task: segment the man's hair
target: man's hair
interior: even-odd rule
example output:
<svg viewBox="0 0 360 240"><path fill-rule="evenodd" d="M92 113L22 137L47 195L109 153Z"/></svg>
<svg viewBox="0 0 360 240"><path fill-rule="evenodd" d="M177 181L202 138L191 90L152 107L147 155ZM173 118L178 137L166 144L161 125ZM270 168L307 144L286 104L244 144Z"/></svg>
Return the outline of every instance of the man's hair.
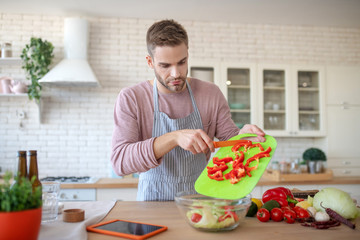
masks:
<svg viewBox="0 0 360 240"><path fill-rule="evenodd" d="M183 43L188 47L188 37L186 31L182 25L173 20L164 20L156 22L148 29L146 39L148 52L150 56L153 56L153 51L156 47L161 46L177 46Z"/></svg>

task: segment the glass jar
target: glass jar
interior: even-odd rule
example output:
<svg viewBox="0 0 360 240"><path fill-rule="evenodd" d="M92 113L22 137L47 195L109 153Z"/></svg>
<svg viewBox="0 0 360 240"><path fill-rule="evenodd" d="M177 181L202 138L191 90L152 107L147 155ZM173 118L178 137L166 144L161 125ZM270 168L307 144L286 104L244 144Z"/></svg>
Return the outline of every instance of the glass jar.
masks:
<svg viewBox="0 0 360 240"><path fill-rule="evenodd" d="M12 57L12 47L11 43L4 43L3 45L2 43L1 52L1 58L8 58Z"/></svg>

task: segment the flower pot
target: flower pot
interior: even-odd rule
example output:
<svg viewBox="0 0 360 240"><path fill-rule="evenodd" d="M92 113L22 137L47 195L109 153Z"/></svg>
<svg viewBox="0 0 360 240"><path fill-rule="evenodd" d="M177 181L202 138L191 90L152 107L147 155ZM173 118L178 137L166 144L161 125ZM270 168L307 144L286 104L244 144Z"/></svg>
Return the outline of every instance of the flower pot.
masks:
<svg viewBox="0 0 360 240"><path fill-rule="evenodd" d="M38 238L41 222L42 207L41 208L33 209L21 211L9 212L0 212L0 224L1 228L0 235L0 239L5 240L16 240L20 239L35 240Z"/></svg>

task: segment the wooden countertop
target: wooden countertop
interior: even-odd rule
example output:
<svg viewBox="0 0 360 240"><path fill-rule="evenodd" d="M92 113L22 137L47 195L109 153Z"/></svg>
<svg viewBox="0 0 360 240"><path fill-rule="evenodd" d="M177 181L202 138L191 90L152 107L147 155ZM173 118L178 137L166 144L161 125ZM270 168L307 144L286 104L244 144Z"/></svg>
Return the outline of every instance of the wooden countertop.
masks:
<svg viewBox="0 0 360 240"><path fill-rule="evenodd" d="M270 222L263 223L254 218L247 217L243 223L237 228L231 231L214 233L198 231L190 226L181 215L174 202L135 202L121 201L116 203L114 207L101 222L103 222L115 219L120 219L168 226L168 230L150 238L155 240L168 239L174 240L181 239L200 239L212 240L227 239L260 240L264 239L289 240L294 240L315 239L319 240L360 239L360 217L356 221L357 229L354 230L344 225L326 230L320 230L301 226L300 223L288 224L284 222ZM88 232L88 240L118 240L123 238Z"/></svg>
<svg viewBox="0 0 360 240"><path fill-rule="evenodd" d="M137 188L138 182L138 178L100 178L96 183L61 184L61 189L87 188ZM257 186L262 186L285 185L316 185L323 184L327 185L340 184L360 184L360 177L335 177L330 180L305 182L307 181L290 182L280 181L281 182L273 181L269 181L262 179L258 182Z"/></svg>

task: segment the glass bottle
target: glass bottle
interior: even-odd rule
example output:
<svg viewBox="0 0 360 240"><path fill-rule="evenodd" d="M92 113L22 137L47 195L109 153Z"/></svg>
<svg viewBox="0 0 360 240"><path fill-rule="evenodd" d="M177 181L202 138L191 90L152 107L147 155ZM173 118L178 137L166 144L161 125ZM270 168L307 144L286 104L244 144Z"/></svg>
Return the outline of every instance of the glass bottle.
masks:
<svg viewBox="0 0 360 240"><path fill-rule="evenodd" d="M27 170L27 164L26 151L18 151L18 166L17 175L19 179L20 182L22 180L19 178L23 177L27 178L28 177Z"/></svg>
<svg viewBox="0 0 360 240"><path fill-rule="evenodd" d="M8 58L12 57L12 47L11 43L5 43L2 45L1 52L1 58Z"/></svg>
<svg viewBox="0 0 360 240"><path fill-rule="evenodd" d="M33 177L34 176L36 177L35 181L32 184L33 191L36 187L40 186L41 188L41 183L38 176L38 172L37 155L37 151L35 150L31 150L29 151L28 152L28 156L30 156L29 174L29 179L31 180Z"/></svg>

